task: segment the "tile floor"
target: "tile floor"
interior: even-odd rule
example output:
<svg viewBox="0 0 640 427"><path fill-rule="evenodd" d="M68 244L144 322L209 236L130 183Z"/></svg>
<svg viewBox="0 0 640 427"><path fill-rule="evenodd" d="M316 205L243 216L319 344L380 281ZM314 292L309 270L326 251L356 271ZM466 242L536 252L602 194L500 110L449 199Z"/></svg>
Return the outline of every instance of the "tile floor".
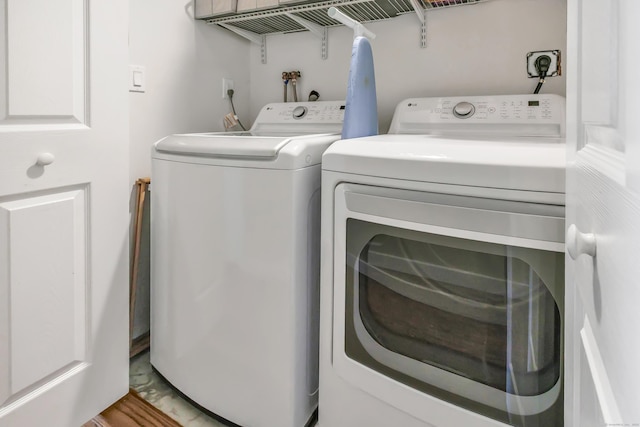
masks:
<svg viewBox="0 0 640 427"><path fill-rule="evenodd" d="M150 362L150 353L147 351L131 359L130 367L130 387L137 391L143 398L174 419L186 427L226 427L225 425L205 414L177 394L152 368Z"/></svg>

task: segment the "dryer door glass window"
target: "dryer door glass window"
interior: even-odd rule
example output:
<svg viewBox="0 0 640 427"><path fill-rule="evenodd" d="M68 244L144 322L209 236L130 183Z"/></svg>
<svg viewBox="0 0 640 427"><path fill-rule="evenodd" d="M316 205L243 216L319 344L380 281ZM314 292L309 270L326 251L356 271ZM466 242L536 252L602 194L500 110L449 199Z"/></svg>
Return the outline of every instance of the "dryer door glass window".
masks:
<svg viewBox="0 0 640 427"><path fill-rule="evenodd" d="M349 357L401 382L481 413L510 422L509 412L528 417L546 410L558 397L561 374L561 345L562 335L561 312L556 299L561 299L564 273L564 254L455 238L395 228L349 219L347 223L346 333L345 350Z"/></svg>

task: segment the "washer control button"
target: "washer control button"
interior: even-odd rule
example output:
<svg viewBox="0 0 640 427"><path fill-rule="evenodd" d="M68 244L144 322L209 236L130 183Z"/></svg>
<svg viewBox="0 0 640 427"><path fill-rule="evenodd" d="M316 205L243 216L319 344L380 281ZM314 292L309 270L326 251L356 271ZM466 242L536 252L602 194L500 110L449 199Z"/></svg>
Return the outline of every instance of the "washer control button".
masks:
<svg viewBox="0 0 640 427"><path fill-rule="evenodd" d="M308 111L306 107L302 106L299 106L294 109L292 114L295 119L300 119L304 117Z"/></svg>
<svg viewBox="0 0 640 427"><path fill-rule="evenodd" d="M475 109L474 105L468 102L460 102L453 107L453 112L454 116L462 119L471 117L475 113Z"/></svg>

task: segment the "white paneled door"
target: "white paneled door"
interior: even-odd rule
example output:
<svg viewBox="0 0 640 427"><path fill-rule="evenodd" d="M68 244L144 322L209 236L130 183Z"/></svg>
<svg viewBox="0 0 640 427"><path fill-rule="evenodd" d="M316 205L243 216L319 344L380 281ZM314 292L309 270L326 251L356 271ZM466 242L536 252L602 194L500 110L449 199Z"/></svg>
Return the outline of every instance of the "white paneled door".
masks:
<svg viewBox="0 0 640 427"><path fill-rule="evenodd" d="M128 386L128 123L127 60L128 2L124 0L0 0L0 427L41 426L78 427L126 393Z"/></svg>
<svg viewBox="0 0 640 427"><path fill-rule="evenodd" d="M640 28L637 21L640 16L640 3L636 0L568 0L568 17L567 140L570 147L567 188L567 219L566 344L565 419L568 427L640 426L640 111Z"/></svg>

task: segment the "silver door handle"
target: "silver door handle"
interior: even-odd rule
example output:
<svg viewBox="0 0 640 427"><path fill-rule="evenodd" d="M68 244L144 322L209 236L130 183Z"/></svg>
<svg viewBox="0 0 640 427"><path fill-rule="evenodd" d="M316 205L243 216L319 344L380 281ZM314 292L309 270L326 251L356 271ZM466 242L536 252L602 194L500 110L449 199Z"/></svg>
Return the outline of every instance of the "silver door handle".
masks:
<svg viewBox="0 0 640 427"><path fill-rule="evenodd" d="M568 252L572 259L576 259L582 254L595 257L597 247L595 234L589 233L584 233L580 232L575 224L571 224L568 229L566 237L566 244Z"/></svg>

